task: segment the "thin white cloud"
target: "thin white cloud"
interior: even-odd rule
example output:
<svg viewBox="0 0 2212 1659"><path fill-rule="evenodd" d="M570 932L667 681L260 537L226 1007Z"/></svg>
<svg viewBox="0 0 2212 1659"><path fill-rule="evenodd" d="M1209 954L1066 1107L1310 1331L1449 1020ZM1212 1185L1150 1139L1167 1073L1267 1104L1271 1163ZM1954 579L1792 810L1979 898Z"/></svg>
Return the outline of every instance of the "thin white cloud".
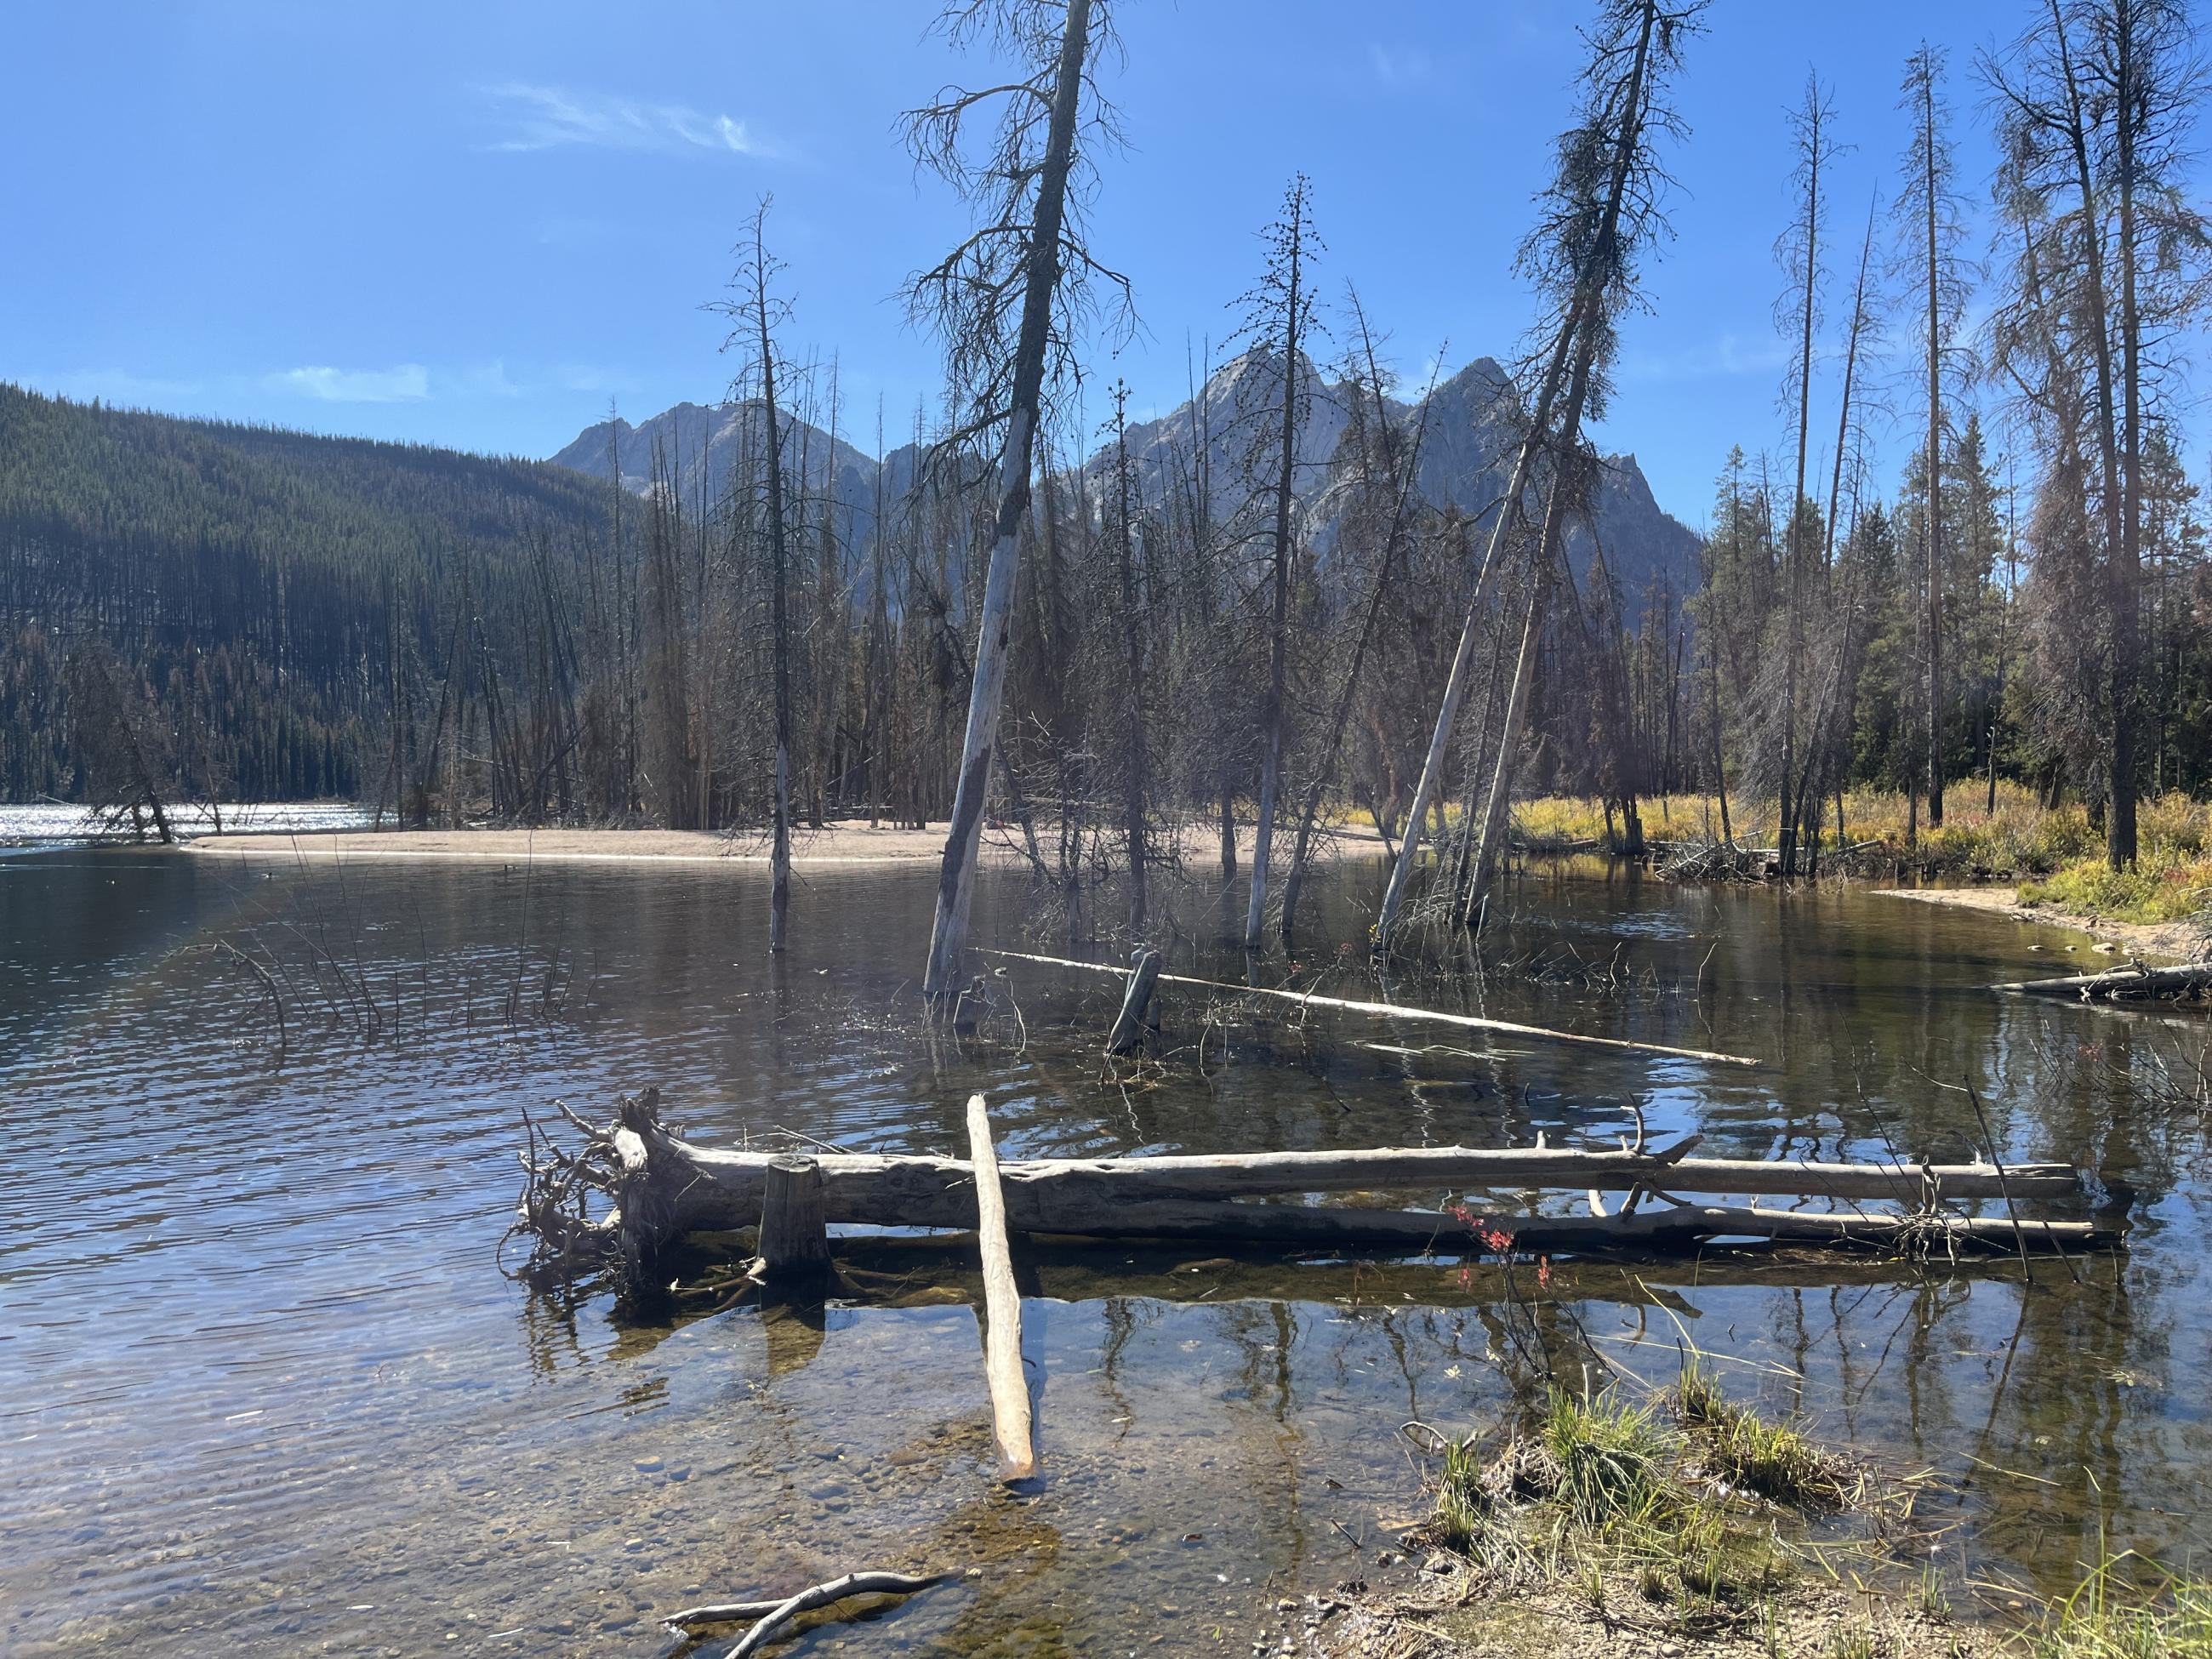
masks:
<svg viewBox="0 0 2212 1659"><path fill-rule="evenodd" d="M1386 88L1401 90L1425 85L1435 77L1436 67L1430 52L1422 47L1395 48L1372 42L1368 48L1370 67L1376 79Z"/></svg>
<svg viewBox="0 0 2212 1659"><path fill-rule="evenodd" d="M743 123L726 114L708 114L682 105L653 103L548 85L508 82L482 88L507 131L490 148L506 152L532 152L570 146L668 153L707 152L760 157L772 153Z"/></svg>
<svg viewBox="0 0 2212 1659"><path fill-rule="evenodd" d="M450 378L455 388L464 396L510 398L522 396L525 390L508 377L503 359L493 359L489 362L464 368Z"/></svg>
<svg viewBox="0 0 2212 1659"><path fill-rule="evenodd" d="M1783 344L1771 337L1747 341L1731 332L1724 332L1713 340L1662 353L1636 352L1625 355L1620 374L1624 380L1659 382L1772 374L1783 367L1788 357Z"/></svg>
<svg viewBox="0 0 2212 1659"><path fill-rule="evenodd" d="M430 372L422 365L410 363L380 370L343 370L326 365L303 366L266 376L264 384L267 389L325 401L348 403L388 403L421 400L430 396Z"/></svg>

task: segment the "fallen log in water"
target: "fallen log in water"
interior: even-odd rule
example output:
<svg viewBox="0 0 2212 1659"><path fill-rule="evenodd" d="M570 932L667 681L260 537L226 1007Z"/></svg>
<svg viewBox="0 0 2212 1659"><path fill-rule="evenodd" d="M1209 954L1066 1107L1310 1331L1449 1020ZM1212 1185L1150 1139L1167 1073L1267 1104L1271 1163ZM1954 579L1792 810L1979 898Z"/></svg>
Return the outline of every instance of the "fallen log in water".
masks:
<svg viewBox="0 0 2212 1659"><path fill-rule="evenodd" d="M1020 1299L1012 1269L1006 1208L984 1096L971 1094L967 1108L980 1255L986 1295L986 1367L1001 1482L1011 1483L1031 1478L1036 1470L1030 1398L1022 1352Z"/></svg>
<svg viewBox="0 0 2212 1659"><path fill-rule="evenodd" d="M2184 994L2194 990L2212 990L2212 962L2154 969L2137 963L2118 966L2096 973L1997 984L1990 988L2002 993L2069 997L2088 1000L2112 999L2136 1000Z"/></svg>
<svg viewBox="0 0 2212 1659"><path fill-rule="evenodd" d="M2075 1171L2063 1164L1910 1166L1690 1158L1687 1142L1655 1153L1563 1149L1482 1150L1453 1147L1015 1161L999 1166L1010 1227L1015 1231L1079 1231L1070 1220L1104 1225L1133 1205L1328 1193L1413 1189L1458 1194L1547 1188L1615 1191L1662 1186L1671 1191L1918 1202L1929 1196L1992 1198L2069 1197L2079 1190ZM977 1217L970 1167L964 1159L921 1155L818 1154L825 1218L835 1223L973 1227ZM663 1152L684 1168L677 1208L692 1227L749 1227L758 1218L765 1170L776 1154L714 1150L671 1139Z"/></svg>
<svg viewBox="0 0 2212 1659"><path fill-rule="evenodd" d="M1890 1214L1832 1213L1685 1204L1608 1216L1494 1215L1476 1218L1477 1224L1509 1238L1508 1250L1526 1254L1616 1248L1689 1249L1714 1239L1747 1238L1837 1247L1878 1248L1932 1256L1956 1249L2081 1249L2114 1243L2118 1235L2089 1224L1919 1213ZM1474 1254L1480 1248L1465 1219L1441 1212L1165 1200L1127 1206L1107 1221L1056 1230L1087 1237L1205 1240L1353 1247L1395 1247L1418 1253Z"/></svg>
<svg viewBox="0 0 2212 1659"><path fill-rule="evenodd" d="M1273 988L1245 986L1199 977L1159 972L1158 981L1225 991L1239 995L1265 996L1303 1005L1382 1018L1446 1024L1470 1029L1496 1031L1566 1044L1751 1068L1763 1067L1765 1062L1754 1057L1570 1032L1488 1018L1382 1003L1337 998ZM1109 964L1015 951L988 950L979 953L1074 969L1127 976L1133 970Z"/></svg>
<svg viewBox="0 0 2212 1659"><path fill-rule="evenodd" d="M1659 1152L1437 1148L1021 1161L997 1170L1005 1231L1116 1237L1208 1238L1329 1245L1376 1244L1466 1255L1472 1231L1446 1211L1250 1204L1243 1199L1328 1192L1524 1193L1542 1188L1655 1194L1662 1207L1607 1217L1521 1216L1486 1198L1475 1206L1530 1249L1691 1245L1716 1237L1919 1249L1971 1245L2083 1247L2111 1237L2085 1224L1956 1218L1937 1210L1942 1200L1967 1197L2059 1198L2077 1191L2074 1172L2058 1164L1921 1166L1690 1158L1694 1137ZM704 1149L683 1141L659 1124L656 1094L622 1101L616 1124L599 1134L617 1211L601 1222L583 1223L562 1210L550 1237L531 1224L540 1208L526 1198L522 1230L538 1232L541 1253L573 1269L617 1255L627 1265L645 1261L661 1243L688 1231L740 1231L760 1221L772 1153ZM945 1157L823 1153L817 1158L824 1220L878 1226L974 1230L981 1219L974 1164ZM1664 1194L1680 1191L1899 1201L1911 1212L1875 1216L1686 1204ZM590 1152L558 1167L565 1173L598 1156Z"/></svg>

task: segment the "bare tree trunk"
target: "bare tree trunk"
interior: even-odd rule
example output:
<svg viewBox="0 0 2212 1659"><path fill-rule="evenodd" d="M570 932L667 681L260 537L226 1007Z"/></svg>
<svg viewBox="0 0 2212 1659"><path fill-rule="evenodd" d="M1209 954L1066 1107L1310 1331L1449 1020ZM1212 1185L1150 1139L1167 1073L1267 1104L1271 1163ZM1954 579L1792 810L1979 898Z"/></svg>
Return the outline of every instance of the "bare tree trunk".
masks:
<svg viewBox="0 0 2212 1659"><path fill-rule="evenodd" d="M1941 430L1942 423L1939 289L1938 178L1933 69L1921 82L1923 140L1926 158L1923 179L1924 232L1926 238L1926 366L1928 404L1924 465L1926 470L1927 740L1928 823L1931 830L1942 827L1943 814L1944 763L1942 750L1942 628L1943 600Z"/></svg>
<svg viewBox="0 0 2212 1659"><path fill-rule="evenodd" d="M1530 589L1516 667L1507 700L1492 776L1476 842L1462 914L1471 925L1481 915L1507 832L1517 757L1544 629L1565 483L1556 470L1547 495L1543 523L1530 573Z"/></svg>
<svg viewBox="0 0 2212 1659"><path fill-rule="evenodd" d="M1333 779L1361 672L1390 590L1396 552L1419 465L1429 404L1425 395L1408 453L1401 459L1393 456L1388 413L1371 337L1361 313L1360 323L1369 367L1368 383L1374 397L1376 441L1398 467L1397 488L1377 573L1332 715L1326 739L1300 812L1291 861L1284 883L1281 929L1286 939L1293 929L1297 901L1307 866L1311 836L1325 792Z"/></svg>
<svg viewBox="0 0 2212 1659"><path fill-rule="evenodd" d="M1133 936L1141 933L1147 918L1147 824L1146 790L1149 761L1145 715L1146 672L1143 624L1139 611L1139 586L1136 575L1132 480L1126 435L1126 382L1115 386L1115 478L1118 520L1116 543L1123 621L1126 686L1124 781L1124 821L1129 875L1129 925Z"/></svg>
<svg viewBox="0 0 2212 1659"><path fill-rule="evenodd" d="M1258 950L1261 944L1284 741L1286 696L1288 617L1301 343L1302 263L1306 228L1306 195L1303 176L1291 189L1285 239L1288 263L1283 351L1279 470L1277 480L1273 537L1269 678L1263 718L1263 752L1245 937L1246 950Z"/></svg>
<svg viewBox="0 0 2212 1659"><path fill-rule="evenodd" d="M2142 710L2141 580L2141 328L2137 291L2138 238L2135 185L2136 130L2143 100L2138 80L2136 0L2111 0L2114 78L2114 128L2118 167L2123 473L2121 533L2112 556L2113 747L2108 860L2116 870L2133 864L2137 854L2137 786L2136 758Z"/></svg>
<svg viewBox="0 0 2212 1659"><path fill-rule="evenodd" d="M1816 76L1808 83L1806 104L1796 123L1806 194L1797 234L1802 237L1802 289L1798 301L1801 337L1795 479L1787 527L1788 605L1780 816L1780 860L1784 876L1796 874L1798 830L1802 813L1803 778L1797 774L1799 686L1805 647L1803 514L1809 431L1809 410L1819 270L1819 240L1821 223L1820 173L1824 159L1821 131L1826 112Z"/></svg>
<svg viewBox="0 0 2212 1659"><path fill-rule="evenodd" d="M1019 532L1030 505L1032 451L1041 407L1054 293L1059 278L1066 185L1073 155L1077 112L1088 47L1091 0L1068 0L1046 153L1041 171L1012 383L1012 404L998 469L999 503L984 591L966 730L936 905L924 990L932 1002L944 1006L959 988L977 853L1006 678Z"/></svg>
<svg viewBox="0 0 2212 1659"><path fill-rule="evenodd" d="M1601 262L1614 256L1623 199L1636 155L1644 141L1647 78L1654 33L1659 21L1656 4L1643 6L1632 68L1627 77L1605 210L1577 270L1575 287L1551 348L1529 424L1518 450L1455 651L1397 858L1374 928L1375 951L1386 952L1419 849L1424 820L1442 785L1451 738L1470 676L1481 613L1509 527L1524 521L1522 496L1532 481L1534 459L1549 439L1553 407L1566 380L1571 357L1601 299L1604 276ZM1577 441L1579 407L1562 424L1557 453L1564 459Z"/></svg>
<svg viewBox="0 0 2212 1659"><path fill-rule="evenodd" d="M2135 671L2135 586L2124 565L2128 544L2118 432L2109 311L2104 280L2105 252L2080 82L2067 38L2063 12L2058 0L2048 0L2068 105L2064 123L2081 204L2086 309L2084 328L2093 342L2097 397L2097 434L2103 482L2100 495L2106 533L2114 639L2112 676L2115 722L2112 744L2112 799L2106 823L2108 861L2116 871L2131 865L2136 854L2134 787L2135 743L2131 719Z"/></svg>
<svg viewBox="0 0 2212 1659"><path fill-rule="evenodd" d="M781 438L769 295L769 264L764 246L765 200L755 218L753 298L762 380L765 449L764 464L771 559L775 744L769 944L770 952L781 952L787 943L791 849L790 753L793 717L787 597L787 550L782 481Z"/></svg>

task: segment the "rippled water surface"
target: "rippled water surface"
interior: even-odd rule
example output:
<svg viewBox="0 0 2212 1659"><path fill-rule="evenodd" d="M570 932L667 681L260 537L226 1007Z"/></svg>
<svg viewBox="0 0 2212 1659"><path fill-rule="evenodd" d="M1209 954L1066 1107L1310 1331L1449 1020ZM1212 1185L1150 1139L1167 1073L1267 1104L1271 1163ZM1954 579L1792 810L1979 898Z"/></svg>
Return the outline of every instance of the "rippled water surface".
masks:
<svg viewBox="0 0 2212 1659"><path fill-rule="evenodd" d="M1025 1320L1046 1479L1019 1498L993 1489L978 1328L958 1251L875 1253L862 1294L810 1321L740 1304L699 1316L617 1319L610 1296L537 1299L498 1271L525 1109L604 1111L617 1092L657 1082L673 1119L717 1145L814 1137L849 1149L957 1152L966 1093L983 1089L1009 1153L1610 1141L1638 1102L1656 1131L1702 1128L1711 1152L1965 1155L1981 1140L1969 1079L2008 1157L2066 1158L2094 1173L2083 1209L2133 1229L2124 1261L1950 1271L1680 1262L1557 1271L1553 1292L1626 1371L1664 1380L1680 1334L1733 1359L1728 1386L1946 1482L1921 1515L1949 1569L2063 1586L2098 1538L2202 1560L2197 1496L2211 1471L2202 1126L2155 1086L2203 1029L1995 996L1984 986L2069 962L2063 933L1863 894L1680 890L1628 878L1528 880L1491 951L1522 971L1394 982L1397 1000L1766 1058L1758 1073L1512 1042L1354 1018L1231 1018L1188 988L1164 994L1166 1066L1127 1089L1098 1078L1111 981L1010 963L976 1041L932 1043L915 1028L911 975L927 938L931 872L850 868L802 875L788 962L763 957L764 879L746 866L272 865L97 848L0 863L0 1649L32 1656L128 1643L134 1653L655 1653L654 1611L873 1566L985 1567L872 1625L823 1626L799 1650L968 1654L1244 1650L1273 1597L1353 1577L1419 1498L1399 1424L1486 1426L1505 1405L1494 1275L1462 1279L1455 1263L1289 1263L1188 1248L1048 1250L1029 1262ZM1170 947L1177 969L1241 978L1223 905L1194 890ZM1322 883L1317 940L1360 938L1373 879L1363 866ZM988 933L1042 947L1020 878L994 875L981 894ZM1262 971L1360 996L1379 991L1321 943Z"/></svg>

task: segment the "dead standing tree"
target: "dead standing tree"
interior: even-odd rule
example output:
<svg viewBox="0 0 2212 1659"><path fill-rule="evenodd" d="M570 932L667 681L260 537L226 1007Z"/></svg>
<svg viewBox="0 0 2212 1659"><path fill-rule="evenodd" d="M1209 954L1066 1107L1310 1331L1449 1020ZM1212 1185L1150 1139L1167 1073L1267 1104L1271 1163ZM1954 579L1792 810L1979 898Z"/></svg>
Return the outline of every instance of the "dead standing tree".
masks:
<svg viewBox="0 0 2212 1659"><path fill-rule="evenodd" d="M772 198L763 195L750 222L749 239L738 248L739 266L732 283L739 296L714 307L738 322L725 347L738 347L752 356L748 378L755 382L763 438L761 472L766 510L772 653L774 739L769 951L781 952L787 942L791 851L791 757L793 731L792 641L788 598L791 550L783 484L781 418L778 398L775 328L788 316L788 304L775 298L771 289L782 264L766 251L764 228Z"/></svg>
<svg viewBox="0 0 2212 1659"><path fill-rule="evenodd" d="M1310 397L1304 353L1316 327L1309 264L1321 243L1312 226L1310 181L1301 172L1286 188L1280 216L1262 234L1268 248L1267 268L1260 282L1244 298L1244 335L1255 371L1279 376L1271 424L1255 438L1253 459L1271 462L1266 491L1272 498L1268 675L1262 718L1260 790L1245 935L1247 951L1261 946L1285 741L1294 515L1297 505L1297 445Z"/></svg>
<svg viewBox="0 0 2212 1659"><path fill-rule="evenodd" d="M1360 340L1345 380L1352 395L1348 413L1358 445L1360 501L1355 522L1372 523L1385 496L1389 505L1378 560L1320 750L1300 809L1291 860L1283 886L1281 930L1286 941L1293 933L1298 901L1324 793L1333 783L1365 662L1376 641L1378 623L1390 601L1399 555L1411 513L1437 371L1432 370L1409 438L1394 424L1389 408L1389 389L1376 352L1373 334L1356 290L1347 290L1346 307Z"/></svg>
<svg viewBox="0 0 2212 1659"><path fill-rule="evenodd" d="M1526 496L1545 452L1565 457L1577 446L1582 414L1601 410L1614 349L1613 319L1634 297L1634 255L1662 228L1657 201L1667 179L1656 157L1656 138L1680 134L1680 123L1658 96L1668 73L1679 67L1681 44L1696 28L1706 0L1663 6L1659 0L1607 0L1588 33L1581 118L1559 140L1558 173L1544 199L1544 214L1516 261L1548 302L1530 413L1473 592L1395 865L1374 929L1374 947L1385 951L1419 852L1424 822L1440 789L1459 713L1471 676L1486 602L1504 562L1499 553L1526 532ZM1555 553L1547 532L1531 550L1532 574L1543 572ZM1543 582L1531 582L1532 605L1540 603ZM1556 531L1558 519L1547 505L1546 525Z"/></svg>
<svg viewBox="0 0 2212 1659"><path fill-rule="evenodd" d="M924 990L933 1006L949 1007L959 985L979 839L997 744L1020 534L1029 511L1032 459L1048 380L1069 373L1074 325L1093 275L1127 294L1127 281L1092 260L1081 239L1081 210L1096 179L1085 177L1087 147L1118 142L1117 121L1091 79L1100 50L1113 38L1103 0L964 0L945 13L945 27L957 43L984 33L1027 71L1023 79L975 91L949 89L906 118L909 144L921 163L940 174L976 207L983 223L949 254L908 284L909 310L943 336L963 418L945 451L955 455L1001 431L992 550L985 578L963 747L941 871ZM965 143L972 114L988 106L1001 112L984 155L972 156Z"/></svg>
<svg viewBox="0 0 2212 1659"><path fill-rule="evenodd" d="M1898 261L1920 292L1926 404L1923 437L1927 505L1923 522L1925 674L1926 779L1929 828L1941 828L1943 820L1944 744L1943 638L1944 574L1942 442L1946 416L1943 373L1966 307L1970 269L1960 250L1964 233L1955 183L1956 167L1941 90L1945 63L1941 52L1924 45L1908 59L1899 103L1912 120L1913 134L1905 157L1903 187L1893 209L1904 234Z"/></svg>
<svg viewBox="0 0 2212 1659"><path fill-rule="evenodd" d="M1147 826L1146 787L1150 766L1146 715L1147 626L1140 594L1134 518L1138 486L1127 442L1127 383L1118 380L1113 390L1115 408L1112 421L1114 441L1109 531L1114 550L1122 625L1124 726L1122 792L1129 882L1129 927L1133 936L1141 937L1147 916Z"/></svg>
<svg viewBox="0 0 2212 1659"><path fill-rule="evenodd" d="M1820 257L1826 204L1821 191L1825 172L1839 150L1832 136L1834 108L1816 73L1809 75L1802 102L1789 118L1797 163L1793 179L1800 192L1799 209L1777 243L1776 255L1786 275L1785 290L1777 305L1777 321L1798 337L1784 390L1785 404L1794 398L1796 435L1795 484L1786 529L1787 605L1781 776L1779 854L1784 875L1797 873L1799 826L1818 821L1807 811L1803 797L1812 769L1811 756L1800 754L1800 708L1804 681L1808 568L1807 478L1815 331L1820 327L1823 276ZM1805 732L1806 748L1811 749L1812 734Z"/></svg>

